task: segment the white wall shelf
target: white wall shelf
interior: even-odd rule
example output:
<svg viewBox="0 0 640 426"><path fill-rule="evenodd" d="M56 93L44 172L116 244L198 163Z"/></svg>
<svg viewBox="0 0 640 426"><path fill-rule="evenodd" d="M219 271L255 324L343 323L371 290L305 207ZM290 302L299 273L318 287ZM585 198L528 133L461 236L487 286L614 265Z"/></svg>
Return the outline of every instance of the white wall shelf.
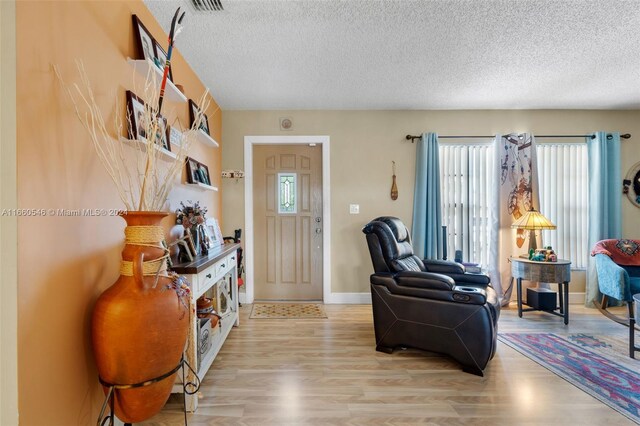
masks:
<svg viewBox="0 0 640 426"><path fill-rule="evenodd" d="M177 159L177 154L163 148L156 144L154 144L153 148L158 151L160 155L160 159L167 161L172 161ZM146 150L148 143L140 140L134 140L122 137L120 137L120 141L136 148L142 151Z"/></svg>
<svg viewBox="0 0 640 426"><path fill-rule="evenodd" d="M218 148L219 146L218 142L209 135L204 132L204 131L200 129L195 133L196 135L196 139L200 142L206 145Z"/></svg>
<svg viewBox="0 0 640 426"><path fill-rule="evenodd" d="M163 77L163 70L161 70L150 60L136 60L131 58L127 58L127 62L145 79L148 74L150 69L152 69L158 81L159 86ZM165 90L165 97L171 101L180 102L187 102L186 96L181 92L177 88L171 80L167 79Z"/></svg>
<svg viewBox="0 0 640 426"><path fill-rule="evenodd" d="M203 190L214 191L218 191L218 188L213 186L209 185L199 182L195 183L186 183L189 185L195 188Z"/></svg>

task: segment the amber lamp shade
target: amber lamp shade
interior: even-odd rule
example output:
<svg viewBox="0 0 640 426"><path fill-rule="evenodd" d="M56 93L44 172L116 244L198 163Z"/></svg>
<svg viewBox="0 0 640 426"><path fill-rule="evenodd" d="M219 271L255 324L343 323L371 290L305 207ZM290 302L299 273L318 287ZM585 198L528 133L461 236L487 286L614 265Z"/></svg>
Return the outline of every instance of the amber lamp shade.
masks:
<svg viewBox="0 0 640 426"><path fill-rule="evenodd" d="M556 225L539 212L532 207L532 208L510 226L513 228L521 229L530 231L529 242L529 251L537 248L535 233L536 230L551 230L556 229Z"/></svg>

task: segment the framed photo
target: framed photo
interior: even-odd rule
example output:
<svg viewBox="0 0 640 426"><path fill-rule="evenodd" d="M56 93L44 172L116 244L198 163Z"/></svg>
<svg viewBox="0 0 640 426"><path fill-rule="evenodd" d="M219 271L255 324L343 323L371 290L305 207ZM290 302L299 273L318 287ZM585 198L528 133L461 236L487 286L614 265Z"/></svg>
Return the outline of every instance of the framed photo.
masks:
<svg viewBox="0 0 640 426"><path fill-rule="evenodd" d="M151 131L152 127L151 123L147 123L148 117L153 113L147 110L144 101L132 92L127 90L126 94L127 100L127 114L129 126L129 139L138 140L145 142L152 140L157 144L169 151L171 151L167 136L167 119L161 116L157 117L158 123L155 137L146 134Z"/></svg>
<svg viewBox="0 0 640 426"><path fill-rule="evenodd" d="M154 61L156 57L155 50L155 40L150 33L134 13L132 16L135 39L138 54L136 58Z"/></svg>
<svg viewBox="0 0 640 426"><path fill-rule="evenodd" d="M187 169L187 183L202 183L207 185L211 185L211 181L208 168L207 166L188 156L186 161Z"/></svg>
<svg viewBox="0 0 640 426"><path fill-rule="evenodd" d="M216 241L219 241L221 245L224 244L224 241L219 224L219 223L216 218L212 218L214 225L214 230L216 237Z"/></svg>
<svg viewBox="0 0 640 426"><path fill-rule="evenodd" d="M198 255L198 247L196 247L196 241L194 241L194 237L189 228L185 228L184 233L184 238L188 245L188 247L192 256L195 257Z"/></svg>
<svg viewBox="0 0 640 426"><path fill-rule="evenodd" d="M195 121L196 117L200 111L199 107L192 101L194 100L189 99L190 111L190 124L192 127ZM199 129L203 130L207 135L211 135L210 134L208 118L204 112L202 113L203 119Z"/></svg>
<svg viewBox="0 0 640 426"><path fill-rule="evenodd" d="M155 62L158 67L164 72L164 68L167 61L167 53L157 41L154 41ZM169 66L169 70L168 79L173 81L172 70Z"/></svg>
<svg viewBox="0 0 640 426"><path fill-rule="evenodd" d="M205 228L206 234L209 239L210 243L210 248L214 248L224 244L221 232L217 220L213 218L207 218L205 222Z"/></svg>
<svg viewBox="0 0 640 426"><path fill-rule="evenodd" d="M174 126L170 126L168 127L167 136L170 144L173 144L181 147L183 134L177 127Z"/></svg>
<svg viewBox="0 0 640 426"><path fill-rule="evenodd" d="M158 125L156 133L155 143L159 145L168 151L171 151L171 147L167 135L167 119L161 116L158 119Z"/></svg>
<svg viewBox="0 0 640 426"><path fill-rule="evenodd" d="M148 142L148 138L147 131L149 127L146 121L148 114L145 108L144 101L130 91L126 91L127 105L127 115L129 126L129 138L135 140L139 140L144 142Z"/></svg>
<svg viewBox="0 0 640 426"><path fill-rule="evenodd" d="M187 182L190 183L196 183L200 182L199 179L197 171L198 169L198 161L194 160L193 158L187 157L186 161L187 171Z"/></svg>
<svg viewBox="0 0 640 426"><path fill-rule="evenodd" d="M194 260L194 258L188 244L186 240L182 240L178 243L179 245L179 257L182 258L181 261L190 261L190 262Z"/></svg>
<svg viewBox="0 0 640 426"><path fill-rule="evenodd" d="M211 181L210 179L208 167L202 163L198 163L198 174L201 182L207 185L211 185Z"/></svg>

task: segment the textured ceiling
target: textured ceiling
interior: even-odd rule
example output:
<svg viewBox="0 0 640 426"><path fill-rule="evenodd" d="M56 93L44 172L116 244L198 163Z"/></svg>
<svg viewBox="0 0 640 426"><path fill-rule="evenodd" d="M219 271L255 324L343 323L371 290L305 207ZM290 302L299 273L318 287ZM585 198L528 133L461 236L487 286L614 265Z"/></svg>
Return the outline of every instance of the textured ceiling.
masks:
<svg viewBox="0 0 640 426"><path fill-rule="evenodd" d="M537 0L325 1L315 0L293 1L254 1L222 0L225 11L197 13L189 0L144 1L167 33L175 9L180 5L186 12L183 30L176 42L177 47L224 109L496 109L505 108L640 109L640 0Z"/></svg>

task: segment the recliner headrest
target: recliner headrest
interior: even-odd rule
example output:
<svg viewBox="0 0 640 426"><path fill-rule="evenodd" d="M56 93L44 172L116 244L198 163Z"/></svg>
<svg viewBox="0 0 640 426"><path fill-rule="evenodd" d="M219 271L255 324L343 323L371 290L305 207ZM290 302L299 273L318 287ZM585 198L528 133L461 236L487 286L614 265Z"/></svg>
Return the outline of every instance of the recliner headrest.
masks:
<svg viewBox="0 0 640 426"><path fill-rule="evenodd" d="M399 242L410 242L410 238L406 227L402 221L396 217L385 216L376 218L372 222L378 221L385 223L390 229L394 235L395 239Z"/></svg>
<svg viewBox="0 0 640 426"><path fill-rule="evenodd" d="M383 271L400 272L398 271L412 270L416 271L425 270L421 260L414 255L410 237L407 229L400 219L393 217L385 216L374 219L365 226L362 231L367 235L367 240L376 272ZM381 268L382 262L387 265L386 268Z"/></svg>

